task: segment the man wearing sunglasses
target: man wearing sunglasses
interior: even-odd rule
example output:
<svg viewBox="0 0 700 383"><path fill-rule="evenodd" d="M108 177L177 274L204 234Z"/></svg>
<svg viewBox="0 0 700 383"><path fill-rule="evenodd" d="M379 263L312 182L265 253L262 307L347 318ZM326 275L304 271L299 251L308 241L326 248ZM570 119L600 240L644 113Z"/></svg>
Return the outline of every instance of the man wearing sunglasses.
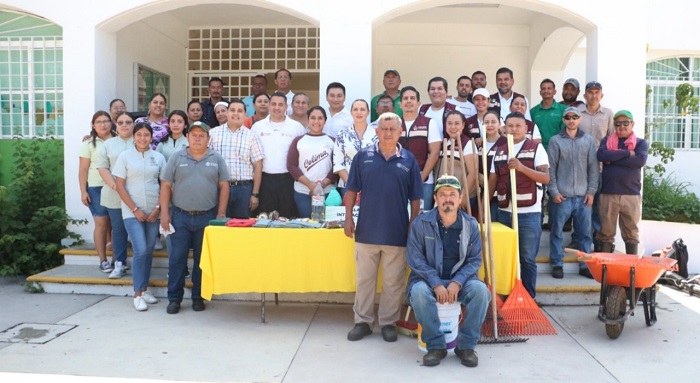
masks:
<svg viewBox="0 0 700 383"><path fill-rule="evenodd" d="M436 203L436 207L418 216L411 227L406 252L407 263L411 270L406 291L417 320L422 326L421 339L426 343L427 353L423 358L423 366L436 366L447 354L447 346L444 335L440 329L440 321L436 305L458 302L466 306L466 314L460 327L454 352L465 366L474 367L478 366L478 356L474 350L478 341L481 327L490 300L490 296L486 285L478 279L478 271L481 264L481 243L476 220L459 208L462 198L460 184L456 177L445 175L436 180L433 193Z"/></svg>
<svg viewBox="0 0 700 383"><path fill-rule="evenodd" d="M634 122L632 113L626 110L621 110L614 114L615 131L610 136L603 138L597 153L597 159L603 163L602 182L599 205L599 209L601 220L601 228L597 234L597 238L601 243L601 252L612 252L618 218L622 237L624 241L627 254L637 254L638 250L639 236L638 223L641 217L641 170L645 165L647 159L648 143L644 139L636 137L634 130Z"/></svg>
<svg viewBox="0 0 700 383"><path fill-rule="evenodd" d="M591 235L591 208L598 185L598 164L596 156L597 147L594 139L588 134L579 129L581 118L581 113L578 108L570 106L566 108L562 120L566 127L550 139L548 149L550 181L548 185L548 191L550 195L550 212L549 216L550 232L550 263L552 267L552 276L557 279L563 278L563 260L562 237L564 223L573 216L574 224L582 237L578 245L578 250L590 253L592 240ZM579 274L590 278L590 272L585 263L581 262L579 266Z"/></svg>

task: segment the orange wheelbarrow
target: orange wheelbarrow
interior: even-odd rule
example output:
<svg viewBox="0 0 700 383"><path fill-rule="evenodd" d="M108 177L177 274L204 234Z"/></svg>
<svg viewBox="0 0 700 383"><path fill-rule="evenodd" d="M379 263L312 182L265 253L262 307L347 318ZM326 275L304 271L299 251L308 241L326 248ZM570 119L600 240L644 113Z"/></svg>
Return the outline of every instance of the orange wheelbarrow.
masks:
<svg viewBox="0 0 700 383"><path fill-rule="evenodd" d="M639 300L643 303L645 319L647 326L652 326L657 320L655 309L656 305L656 281L668 270L675 270L677 260L670 258L611 253L587 253L567 248L567 252L575 254L579 257L579 261L585 262L597 282L601 283L600 298L598 317L606 326L606 333L610 339L617 339L623 331L624 323L629 317L634 315L634 310ZM626 308L629 301L629 309Z"/></svg>

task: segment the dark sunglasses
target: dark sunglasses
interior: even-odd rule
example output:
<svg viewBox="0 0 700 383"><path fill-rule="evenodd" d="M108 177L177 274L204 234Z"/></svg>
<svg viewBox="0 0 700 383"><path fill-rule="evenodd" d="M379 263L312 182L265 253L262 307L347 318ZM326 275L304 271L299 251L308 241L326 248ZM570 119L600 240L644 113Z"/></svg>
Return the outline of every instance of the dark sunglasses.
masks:
<svg viewBox="0 0 700 383"><path fill-rule="evenodd" d="M625 121L618 121L614 122L615 127L620 127L624 126L626 127L630 125L632 121L627 120Z"/></svg>
<svg viewBox="0 0 700 383"><path fill-rule="evenodd" d="M568 115L563 117L565 121L566 120L577 120L581 117L580 116L574 115Z"/></svg>

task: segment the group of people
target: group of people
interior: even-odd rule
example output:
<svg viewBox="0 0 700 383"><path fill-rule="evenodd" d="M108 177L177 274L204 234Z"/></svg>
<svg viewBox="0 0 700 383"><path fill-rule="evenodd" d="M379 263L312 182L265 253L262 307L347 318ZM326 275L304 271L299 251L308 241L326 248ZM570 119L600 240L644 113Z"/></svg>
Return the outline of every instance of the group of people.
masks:
<svg viewBox="0 0 700 383"><path fill-rule="evenodd" d="M250 97L224 100L222 79L209 80L209 99L189 102L186 111L175 110L165 117L166 97L157 93L151 98L147 115L134 121L120 99L93 116L91 136L81 146L80 179L83 203L89 206L95 220L95 243L100 259L100 269L119 279L125 273L127 232L133 244L134 306L139 311L158 301L147 290L153 249L160 232L167 236L169 264L167 313L176 314L181 308L190 247L194 254L192 305L194 311L204 310L199 263L204 228L212 218L247 218L260 212L276 211L284 217L310 217L313 191L319 183L326 194L335 188L343 195L346 208L345 234L356 240L357 287L354 307L355 326L346 337L354 341L371 334L374 321L374 291L380 262L384 278L377 319L385 341L396 341L396 325L404 296L414 308L428 349L423 364L436 366L446 354L444 340L440 335L436 304L460 302L468 307L455 351L463 364L474 368L478 363L475 347L490 295L478 276L481 245L475 218L463 212L468 207L476 217L477 189L490 201L492 218L511 227L513 199L517 202L522 279L528 292L535 297L537 255L542 228L543 200L548 191L552 276L562 278L562 234L564 223L573 216L573 247L590 253L594 237L600 251L612 251L618 216L627 252L637 253L641 169L646 159L646 141L634 136L632 114L625 110L614 113L600 105L603 86L594 80L585 85L584 102L578 100L579 84L575 78L565 81L562 102L555 102L556 84L547 78L540 83L541 102L531 108L528 98L513 91L514 79L512 70L503 67L496 72L497 93L488 93L486 75L480 71L458 78L455 97L448 96L448 80L438 76L427 81L428 102L422 104L418 88L402 85L399 72L391 68L384 73L384 91L367 102L361 98L345 107L345 85L334 81L325 88L328 107L310 106L307 94L291 92L292 73L282 68L274 74L276 90L269 96L266 76L253 77ZM451 175L443 164L452 157L464 165ZM510 196L510 169L515 169L517 195ZM504 134L513 134L515 153L509 153ZM361 207L356 227L351 216L356 199ZM106 260L106 242L114 248L114 263ZM404 293L405 266L412 270ZM478 160L486 150L487 164ZM579 273L591 277L584 265Z"/></svg>

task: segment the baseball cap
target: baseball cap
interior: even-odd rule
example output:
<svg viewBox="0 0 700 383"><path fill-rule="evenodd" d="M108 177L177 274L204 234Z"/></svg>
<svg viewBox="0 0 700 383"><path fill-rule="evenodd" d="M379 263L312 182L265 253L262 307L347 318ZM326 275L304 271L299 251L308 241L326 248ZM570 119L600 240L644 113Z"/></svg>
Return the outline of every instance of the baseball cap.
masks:
<svg viewBox="0 0 700 383"><path fill-rule="evenodd" d="M210 127L205 123L200 121L196 121L190 125L189 130L190 131L194 128L200 128L206 132L207 133L209 133Z"/></svg>
<svg viewBox="0 0 700 383"><path fill-rule="evenodd" d="M392 73L396 75L398 77L400 77L400 75L398 71L394 69L389 69L384 72L384 77L388 76L387 75L387 74Z"/></svg>
<svg viewBox="0 0 700 383"><path fill-rule="evenodd" d="M564 83L564 85L569 84L573 85L575 88L580 89L580 86L579 81L574 78L568 78Z"/></svg>
<svg viewBox="0 0 700 383"><path fill-rule="evenodd" d="M598 89L602 90L602 86L599 82L595 81L592 81L587 83L585 89L586 91L592 88L598 88Z"/></svg>
<svg viewBox="0 0 700 383"><path fill-rule="evenodd" d="M461 191L461 185L459 181L456 177L448 175L443 175L436 180L434 188L434 192L436 192L441 188L447 186L453 187L459 191Z"/></svg>
<svg viewBox="0 0 700 383"><path fill-rule="evenodd" d="M579 109L575 107L570 106L565 109L563 116L565 116L570 113L572 113L580 117L581 115L581 113Z"/></svg>
<svg viewBox="0 0 700 383"><path fill-rule="evenodd" d="M479 95L485 97L483 98L489 99L490 95L487 89L485 88L479 88L475 90L474 91L472 95L472 99L477 96Z"/></svg>
<svg viewBox="0 0 700 383"><path fill-rule="evenodd" d="M619 117L625 116L631 120L634 120L631 112L627 110L621 110L617 112L616 112L614 116L614 119L616 119Z"/></svg>

